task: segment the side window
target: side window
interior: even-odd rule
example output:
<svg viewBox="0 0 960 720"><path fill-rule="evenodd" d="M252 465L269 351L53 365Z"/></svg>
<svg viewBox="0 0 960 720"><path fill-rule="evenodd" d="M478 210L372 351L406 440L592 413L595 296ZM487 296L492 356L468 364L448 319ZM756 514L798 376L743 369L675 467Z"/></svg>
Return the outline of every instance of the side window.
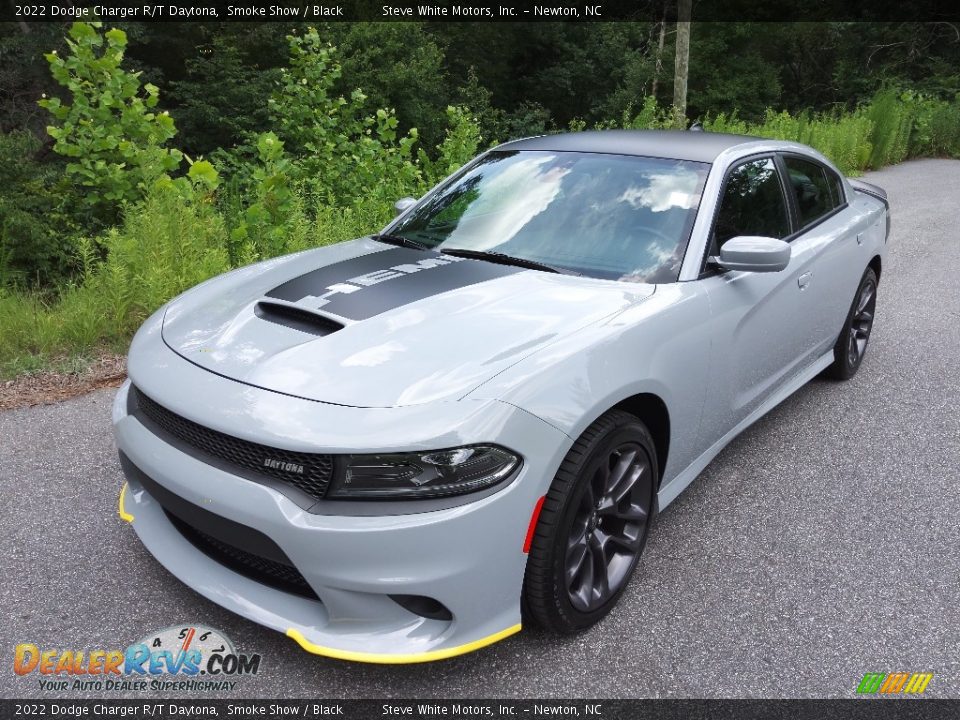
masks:
<svg viewBox="0 0 960 720"><path fill-rule="evenodd" d="M828 169L826 172L828 179L832 185L834 205L838 207L846 203L842 181L839 176Z"/></svg>
<svg viewBox="0 0 960 720"><path fill-rule="evenodd" d="M791 233L785 198L776 166L772 158L762 158L739 165L728 175L715 224L713 238L713 254L717 253L724 242L736 236L758 236L782 238Z"/></svg>
<svg viewBox="0 0 960 720"><path fill-rule="evenodd" d="M805 227L835 209L842 201L838 195L837 179L823 165L791 156L785 156L784 161L789 174L790 186L795 194L801 227Z"/></svg>

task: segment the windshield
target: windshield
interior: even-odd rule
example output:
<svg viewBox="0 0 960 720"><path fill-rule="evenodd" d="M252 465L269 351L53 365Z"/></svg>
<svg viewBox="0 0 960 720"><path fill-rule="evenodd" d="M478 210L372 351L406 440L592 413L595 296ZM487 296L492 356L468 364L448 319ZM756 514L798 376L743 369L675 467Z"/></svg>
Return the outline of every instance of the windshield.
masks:
<svg viewBox="0 0 960 720"><path fill-rule="evenodd" d="M656 283L676 281L709 164L654 158L571 152L516 151L489 153L470 166L388 229L389 234L415 241L435 250L464 249L508 255L597 278Z"/></svg>

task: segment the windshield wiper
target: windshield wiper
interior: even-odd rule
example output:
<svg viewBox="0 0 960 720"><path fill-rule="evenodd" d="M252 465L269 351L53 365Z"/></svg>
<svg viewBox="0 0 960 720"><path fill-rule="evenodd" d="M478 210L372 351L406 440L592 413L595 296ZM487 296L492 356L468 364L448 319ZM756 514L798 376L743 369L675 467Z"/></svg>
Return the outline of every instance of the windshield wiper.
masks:
<svg viewBox="0 0 960 720"><path fill-rule="evenodd" d="M371 236L372 239L383 243L420 250L430 250L429 246L423 243L400 235L384 234L376 234Z"/></svg>
<svg viewBox="0 0 960 720"><path fill-rule="evenodd" d="M483 260L500 264L509 265L567 275L581 275L578 272L533 260L509 255L495 251L485 251L462 248L441 248L440 253L461 257Z"/></svg>

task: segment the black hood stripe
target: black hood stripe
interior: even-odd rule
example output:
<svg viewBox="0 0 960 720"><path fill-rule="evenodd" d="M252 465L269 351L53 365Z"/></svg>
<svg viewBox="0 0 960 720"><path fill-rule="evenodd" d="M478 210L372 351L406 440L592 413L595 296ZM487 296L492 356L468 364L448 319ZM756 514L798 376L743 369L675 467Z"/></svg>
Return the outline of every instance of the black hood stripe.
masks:
<svg viewBox="0 0 960 720"><path fill-rule="evenodd" d="M283 300L353 320L363 320L387 311L434 295L524 271L520 268L408 248L394 248L361 256L316 269L283 283L267 293L267 297Z"/></svg>

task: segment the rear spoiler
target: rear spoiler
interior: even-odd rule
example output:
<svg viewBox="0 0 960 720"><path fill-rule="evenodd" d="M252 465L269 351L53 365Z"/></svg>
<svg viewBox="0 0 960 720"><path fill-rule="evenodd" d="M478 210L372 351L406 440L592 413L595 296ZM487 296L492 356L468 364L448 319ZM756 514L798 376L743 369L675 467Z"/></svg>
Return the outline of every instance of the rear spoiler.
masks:
<svg viewBox="0 0 960 720"><path fill-rule="evenodd" d="M850 185L857 191L868 195L880 200L889 208L889 203L886 191L879 186L856 179L848 178Z"/></svg>

